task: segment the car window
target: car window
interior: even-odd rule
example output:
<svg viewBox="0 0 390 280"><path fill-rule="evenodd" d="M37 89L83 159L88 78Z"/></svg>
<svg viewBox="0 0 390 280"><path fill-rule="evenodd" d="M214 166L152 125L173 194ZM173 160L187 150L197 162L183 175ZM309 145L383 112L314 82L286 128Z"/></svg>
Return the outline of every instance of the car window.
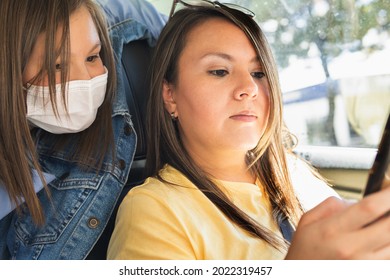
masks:
<svg viewBox="0 0 390 280"><path fill-rule="evenodd" d="M255 11L259 23L265 31L273 49L280 71L280 77L285 107L285 120L289 128L299 136L301 144L350 147L377 147L390 107L390 63L384 63L390 56L389 23L390 6L383 1L370 1L302 0L296 1L288 0L264 1L235 1L249 6Z"/></svg>

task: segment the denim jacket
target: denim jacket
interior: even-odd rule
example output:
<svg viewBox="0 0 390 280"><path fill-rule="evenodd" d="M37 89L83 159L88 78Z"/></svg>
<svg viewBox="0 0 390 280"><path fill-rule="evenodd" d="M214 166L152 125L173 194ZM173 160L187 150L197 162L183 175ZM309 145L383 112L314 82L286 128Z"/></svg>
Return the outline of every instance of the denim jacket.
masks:
<svg viewBox="0 0 390 280"><path fill-rule="evenodd" d="M38 140L38 148L40 163L45 173L53 174L56 178L49 185L51 200L44 191L40 191L38 195L43 207L45 215L45 224L41 227L35 226L29 214L17 215L14 210L0 221L0 259L84 259L92 249L103 231L111 215L122 189L126 182L135 151L136 137L126 101L122 77L122 70L120 60L124 43L139 39L147 39L150 44L154 44L165 20L149 3L137 0L130 1L116 0L97 0L105 10L110 27L110 34L117 61L118 91L113 106L112 117L116 150L116 162L113 167L109 157L105 160L102 170L96 175L96 171L86 172L73 163L65 160L66 150L58 151L54 154L46 154L47 148L51 146L51 141L47 139ZM145 17L143 21L139 16L141 7L144 13L153 14L153 21ZM113 17L115 10L122 11L120 16ZM161 23L157 26L156 19ZM138 16L135 21L134 14Z"/></svg>

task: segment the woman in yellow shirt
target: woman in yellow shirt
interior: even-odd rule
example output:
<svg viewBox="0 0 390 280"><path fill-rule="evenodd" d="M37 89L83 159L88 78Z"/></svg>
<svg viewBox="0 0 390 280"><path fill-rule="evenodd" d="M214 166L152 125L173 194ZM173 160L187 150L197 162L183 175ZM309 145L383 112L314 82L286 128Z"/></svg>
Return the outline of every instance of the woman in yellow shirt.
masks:
<svg viewBox="0 0 390 280"><path fill-rule="evenodd" d="M170 19L160 35L153 60L151 95L148 111L149 142L147 164L149 177L143 185L132 189L121 204L108 250L109 259L272 259L295 258L389 258L390 236L373 240L362 236L375 236L375 232L389 226L389 221L362 228L368 223L387 211L389 206L370 207L370 212L363 212L373 203L382 201L390 205L390 191L375 195L351 207L339 199L334 191L315 175L311 168L289 151L291 137L283 124L281 93L275 64L265 36L252 18L253 14L246 9L205 1L195 6L182 1L175 1L190 7L177 11ZM302 214L318 204L320 205L306 214ZM291 237L296 227L294 238L290 246ZM348 238L357 242L344 242Z"/></svg>

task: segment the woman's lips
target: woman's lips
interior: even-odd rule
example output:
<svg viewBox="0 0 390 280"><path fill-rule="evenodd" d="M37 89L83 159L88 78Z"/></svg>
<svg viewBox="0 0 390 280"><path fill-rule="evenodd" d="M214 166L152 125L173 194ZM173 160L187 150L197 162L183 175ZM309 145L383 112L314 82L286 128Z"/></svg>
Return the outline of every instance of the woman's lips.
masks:
<svg viewBox="0 0 390 280"><path fill-rule="evenodd" d="M230 116L231 119L239 121L247 122L251 122L256 121L258 117L257 117L255 113L251 112L247 111L249 112L244 111L246 112L241 112L237 114Z"/></svg>

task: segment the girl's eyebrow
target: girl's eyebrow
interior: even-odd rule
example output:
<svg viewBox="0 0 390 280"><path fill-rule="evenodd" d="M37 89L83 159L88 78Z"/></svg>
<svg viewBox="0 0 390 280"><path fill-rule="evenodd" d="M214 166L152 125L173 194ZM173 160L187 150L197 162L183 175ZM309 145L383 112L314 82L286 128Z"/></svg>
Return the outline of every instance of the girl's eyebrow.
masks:
<svg viewBox="0 0 390 280"><path fill-rule="evenodd" d="M96 48L101 47L101 43L99 42L95 44L90 50L90 52L91 52L96 49Z"/></svg>
<svg viewBox="0 0 390 280"><path fill-rule="evenodd" d="M225 53L217 52L213 52L211 53L207 53L201 57L201 59L215 56L226 60L232 61L234 60L233 57Z"/></svg>
<svg viewBox="0 0 390 280"><path fill-rule="evenodd" d="M100 47L101 47L101 43L99 42L95 44L94 44L91 49L90 49L88 53L90 53L94 51L96 49ZM73 55L73 53L70 54Z"/></svg>
<svg viewBox="0 0 390 280"><path fill-rule="evenodd" d="M217 52L211 52L213 53L208 53L202 56L201 59L204 59L210 57L214 57L212 56L218 57L229 61L233 61L236 59L230 55L225 53ZM260 60L258 56L254 56L250 61L251 62L259 62Z"/></svg>

